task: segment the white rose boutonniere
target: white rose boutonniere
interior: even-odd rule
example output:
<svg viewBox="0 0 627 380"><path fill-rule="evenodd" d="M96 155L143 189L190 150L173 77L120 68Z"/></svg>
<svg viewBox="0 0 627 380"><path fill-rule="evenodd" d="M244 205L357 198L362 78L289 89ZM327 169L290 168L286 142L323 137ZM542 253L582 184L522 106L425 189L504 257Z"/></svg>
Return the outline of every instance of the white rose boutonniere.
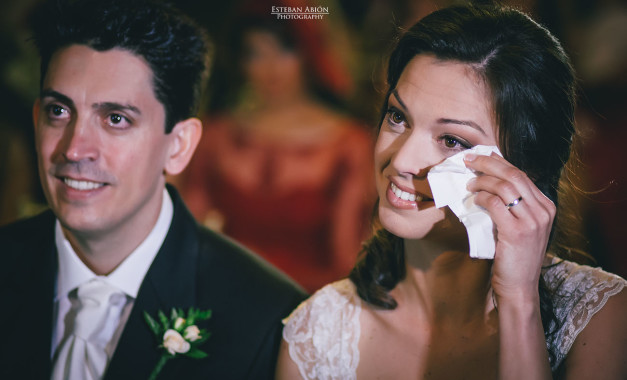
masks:
<svg viewBox="0 0 627 380"><path fill-rule="evenodd" d="M185 339L191 342L193 342L201 338L201 332L197 326L196 325L192 325L185 328L184 332L185 336Z"/></svg>
<svg viewBox="0 0 627 380"><path fill-rule="evenodd" d="M163 339L163 346L171 355L175 355L177 353L186 353L190 350L191 346L189 342L184 338L175 330L170 329L165 332Z"/></svg>
<svg viewBox="0 0 627 380"><path fill-rule="evenodd" d="M144 312L144 317L150 328L158 339L160 343L158 348L163 349L162 356L150 376L148 380L155 380L161 370L168 360L173 358L177 355L182 355L197 359L201 359L207 357L206 353L198 348L200 344L209 338L210 333L196 325L197 322L208 320L211 316L211 310L202 311L191 307L186 314L182 309L172 309L171 317L167 318L163 312L159 311L158 314L159 323L146 312Z"/></svg>

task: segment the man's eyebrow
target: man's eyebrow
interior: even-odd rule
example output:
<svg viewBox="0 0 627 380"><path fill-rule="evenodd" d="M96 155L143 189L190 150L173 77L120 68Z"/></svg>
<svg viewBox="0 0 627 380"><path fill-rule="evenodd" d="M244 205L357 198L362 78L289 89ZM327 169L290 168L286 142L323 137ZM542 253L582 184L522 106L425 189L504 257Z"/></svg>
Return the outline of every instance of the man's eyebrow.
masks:
<svg viewBox="0 0 627 380"><path fill-rule="evenodd" d="M122 104L114 102L103 102L101 103L96 103L92 105L92 109L101 109L111 111L124 111L124 110L133 112L141 116L141 112L139 108L130 104ZM40 94L40 99L48 97L54 98L54 99L67 105L71 108L75 107L73 100L67 96L54 90L48 89L43 89Z"/></svg>
<svg viewBox="0 0 627 380"><path fill-rule="evenodd" d="M103 102L101 103L96 103L92 105L92 108L97 109L101 109L107 111L130 111L135 113L141 116L141 112L139 108L130 104L122 104L114 102Z"/></svg>
<svg viewBox="0 0 627 380"><path fill-rule="evenodd" d="M402 100L396 89L395 88L392 92L392 93L403 109L407 114L409 112L407 107Z"/></svg>
<svg viewBox="0 0 627 380"><path fill-rule="evenodd" d="M451 119L445 118L440 118L442 119L438 119L438 123L443 124L455 124L468 126L481 132L482 134L487 136L486 133L483 128L476 123L472 121L464 120Z"/></svg>
<svg viewBox="0 0 627 380"><path fill-rule="evenodd" d="M72 99L65 95L53 90L49 89L43 89L40 94L40 99L45 99L43 98L49 97L53 98L65 104L71 108L74 108L74 103Z"/></svg>

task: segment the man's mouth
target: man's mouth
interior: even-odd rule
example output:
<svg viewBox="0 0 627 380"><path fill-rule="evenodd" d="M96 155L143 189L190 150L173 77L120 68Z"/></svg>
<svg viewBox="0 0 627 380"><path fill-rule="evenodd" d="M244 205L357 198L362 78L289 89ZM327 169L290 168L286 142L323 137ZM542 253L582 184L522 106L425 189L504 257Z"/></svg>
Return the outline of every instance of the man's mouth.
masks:
<svg viewBox="0 0 627 380"><path fill-rule="evenodd" d="M76 180L65 177L63 181L66 185L73 189L84 191L92 190L97 189L104 186L106 183L88 181L86 180Z"/></svg>

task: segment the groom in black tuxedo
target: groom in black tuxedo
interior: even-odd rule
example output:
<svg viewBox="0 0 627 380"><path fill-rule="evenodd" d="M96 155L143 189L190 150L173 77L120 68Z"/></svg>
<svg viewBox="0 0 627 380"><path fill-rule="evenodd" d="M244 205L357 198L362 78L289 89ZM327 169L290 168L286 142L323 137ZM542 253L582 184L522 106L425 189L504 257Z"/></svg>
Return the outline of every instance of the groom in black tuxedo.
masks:
<svg viewBox="0 0 627 380"><path fill-rule="evenodd" d="M198 347L209 355L205 359L189 358L180 352L166 362L157 379L272 379L282 329L281 321L306 295L286 277L235 243L196 224L174 188L166 184L166 176L180 173L190 160L201 135L202 124L195 116L208 65L208 47L204 33L185 17L172 8L146 0L81 0L51 2L34 20L34 40L41 54L41 90L33 111L40 178L51 210L0 229L0 289L2 342L0 350L0 379L100 378L109 379L147 379L165 351L164 336L153 334L144 316L145 312L156 319L160 310L169 315L172 308L212 310L211 319L195 323L212 335ZM105 339L106 364L102 373L87 367L85 376L70 375L65 352L72 352L72 345L67 344L74 330L74 318L84 306L80 287L95 280L115 289L117 313L99 332Z"/></svg>

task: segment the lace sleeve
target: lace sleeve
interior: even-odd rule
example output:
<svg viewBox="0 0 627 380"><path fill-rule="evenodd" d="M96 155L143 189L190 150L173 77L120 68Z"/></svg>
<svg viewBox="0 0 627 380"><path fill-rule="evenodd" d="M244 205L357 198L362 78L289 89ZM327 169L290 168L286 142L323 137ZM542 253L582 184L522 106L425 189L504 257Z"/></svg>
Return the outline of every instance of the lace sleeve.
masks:
<svg viewBox="0 0 627 380"><path fill-rule="evenodd" d="M585 328L591 319L606 303L610 297L619 293L627 284L625 280L620 277L598 269L565 261L551 267L544 276L548 286L554 290L554 306L559 325L555 333L547 343L548 347L556 354L555 361L550 364L554 371L561 363L567 355L579 333Z"/></svg>
<svg viewBox="0 0 627 380"><path fill-rule="evenodd" d="M356 370L359 360L359 353L358 346L360 334L360 326L359 317L361 309L361 301L356 294L354 287L350 280L346 279L326 286L317 292L309 299L302 303L284 322L283 337L288 344L290 357L297 365L303 379L333 380L356 379Z"/></svg>

